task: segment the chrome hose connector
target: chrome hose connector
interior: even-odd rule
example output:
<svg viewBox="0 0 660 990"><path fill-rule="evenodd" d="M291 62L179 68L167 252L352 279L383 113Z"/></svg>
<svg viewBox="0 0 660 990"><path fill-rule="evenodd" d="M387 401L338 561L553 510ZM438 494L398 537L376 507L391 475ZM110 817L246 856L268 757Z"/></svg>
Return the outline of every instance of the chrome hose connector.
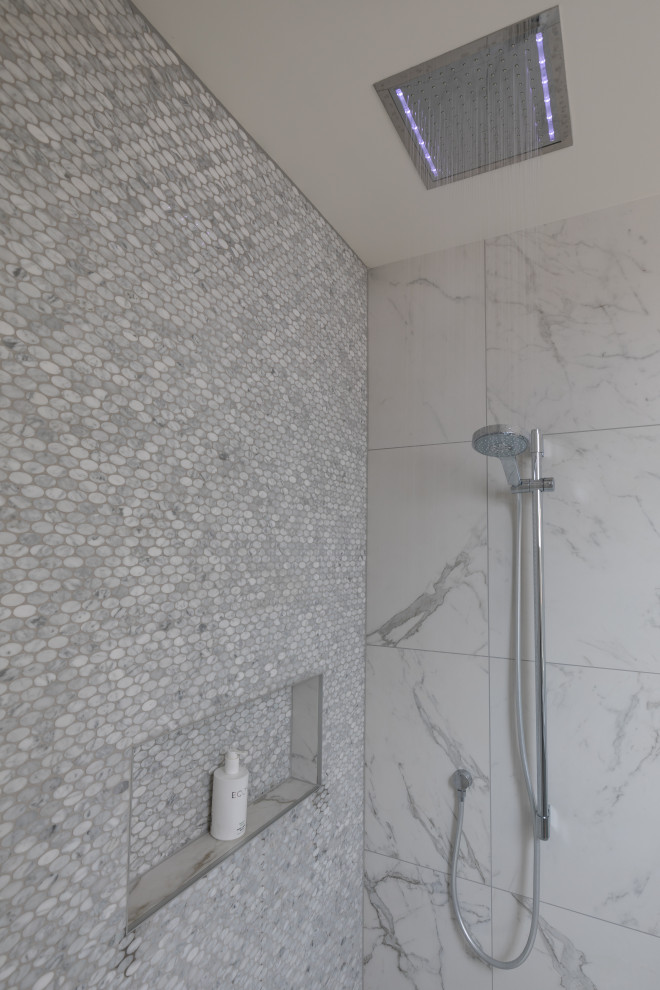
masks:
<svg viewBox="0 0 660 990"><path fill-rule="evenodd" d="M458 769L453 773L451 780L454 787L459 796L463 799L466 792L473 782L472 775L465 769Z"/></svg>

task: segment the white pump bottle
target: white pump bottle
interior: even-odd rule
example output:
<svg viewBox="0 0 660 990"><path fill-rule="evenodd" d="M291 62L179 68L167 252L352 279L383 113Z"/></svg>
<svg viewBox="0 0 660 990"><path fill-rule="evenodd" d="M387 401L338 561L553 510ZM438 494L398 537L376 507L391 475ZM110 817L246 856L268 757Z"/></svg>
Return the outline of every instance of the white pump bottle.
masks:
<svg viewBox="0 0 660 990"><path fill-rule="evenodd" d="M249 772L239 764L239 753L233 748L226 753L224 766L217 768L213 774L212 808L210 834L216 839L227 841L238 839L243 835L246 829L248 784Z"/></svg>

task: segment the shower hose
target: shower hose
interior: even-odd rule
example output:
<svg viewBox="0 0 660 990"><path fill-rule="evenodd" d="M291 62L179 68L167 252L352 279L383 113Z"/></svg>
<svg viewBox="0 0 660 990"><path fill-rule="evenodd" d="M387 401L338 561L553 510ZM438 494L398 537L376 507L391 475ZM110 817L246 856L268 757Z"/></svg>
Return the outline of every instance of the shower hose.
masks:
<svg viewBox="0 0 660 990"><path fill-rule="evenodd" d="M537 816L537 805L531 782L528 763L522 713L521 606L522 512L522 494L516 494L515 582L516 620L515 644L516 678L515 707L518 746L533 823L534 846L533 851L533 892L530 931L524 948L517 957L509 961L499 960L486 953L468 929L461 912L457 889L457 870L462 830L466 787L457 788L459 803L456 831L451 868L451 896L456 918L464 937L478 957L486 964L499 969L508 970L520 966L528 957L533 947L538 927L540 900L540 840L536 826Z"/></svg>

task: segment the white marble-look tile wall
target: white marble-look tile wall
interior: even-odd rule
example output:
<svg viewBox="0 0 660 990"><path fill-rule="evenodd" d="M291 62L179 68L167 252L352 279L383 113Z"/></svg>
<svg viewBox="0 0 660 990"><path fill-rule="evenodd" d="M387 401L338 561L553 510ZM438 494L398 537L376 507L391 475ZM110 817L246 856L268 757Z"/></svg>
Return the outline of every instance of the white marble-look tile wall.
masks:
<svg viewBox="0 0 660 990"><path fill-rule="evenodd" d="M660 936L660 847L656 839L660 814L660 679L657 675L549 663L547 683L549 770L552 804L552 840L543 846L543 897L549 903ZM495 886L518 893L529 893L526 877L531 876L531 852L527 814L521 829L522 786L510 743L513 708L511 703L512 661L492 659L490 672L492 733L491 738L493 874ZM529 676L528 702L533 703L533 676Z"/></svg>
<svg viewBox="0 0 660 990"><path fill-rule="evenodd" d="M486 464L475 457L469 442L370 451L368 462L368 476L371 492L368 531L371 550L368 560L367 640L370 645L397 646L477 654L487 654L486 519ZM439 503L456 507L450 515L438 510Z"/></svg>
<svg viewBox="0 0 660 990"><path fill-rule="evenodd" d="M449 912L450 891L445 874L373 853L366 853L364 914L365 926L364 949L365 953L364 990L435 990L439 987L468 987L472 990L491 990L490 972L473 958L466 956ZM466 917L480 943L490 950L491 932L490 890L483 885L461 880L459 886Z"/></svg>
<svg viewBox="0 0 660 990"><path fill-rule="evenodd" d="M444 870L449 855L454 819L454 791L446 785L457 766L465 767L473 776L473 814L466 826L459 875L486 883L490 879L489 723L489 675L487 658L367 647L367 689L370 719L366 729L365 828L369 849L405 861Z"/></svg>
<svg viewBox="0 0 660 990"><path fill-rule="evenodd" d="M536 422L548 433L660 423L660 197L550 224L536 230L500 237L486 244L486 296L488 412L490 422Z"/></svg>
<svg viewBox="0 0 660 990"><path fill-rule="evenodd" d="M552 661L612 668L660 672L660 570L657 563L660 558L660 425L550 435L545 438L544 473L556 478L556 491L543 500L546 538L545 567L547 590L547 656ZM489 477L489 603L491 656L511 656L511 552L513 510L500 465L491 458ZM530 622L526 627L526 657L533 655Z"/></svg>
<svg viewBox="0 0 660 990"><path fill-rule="evenodd" d="M558 908L543 902L538 934L532 954L521 968L510 971L495 970L493 974L493 990L623 990L655 990L658 985L658 940L621 925L604 923L586 915ZM513 955L521 946L520 934L516 944L512 945L511 932L527 931L529 924L529 902L521 902L512 895L496 888L493 892L493 944L495 953L501 956Z"/></svg>
<svg viewBox="0 0 660 990"><path fill-rule="evenodd" d="M656 989L660 972L660 860L656 845L660 818L660 407L660 197L371 272L370 351L372 393L368 594L367 754L365 986L387 990L431 985L431 975L447 990L471 987L597 990ZM473 452L468 439L486 421L545 431L544 474L554 476L557 490L545 498L548 688L552 835L542 849L542 918L534 951L520 971L491 973L462 946L446 893L456 801L448 777L460 764L477 777L467 796L460 876L467 909L492 901L492 946L497 955L510 958L521 950L528 929L531 886L529 819L517 759L512 700L512 548L514 509L500 465ZM437 286L470 286L470 306L436 291L437 313L429 312L431 291L424 279ZM531 657L531 596L528 592L524 654ZM525 664L525 692L532 698L533 664ZM453 319L465 318L463 348ZM485 572L474 562L487 544ZM476 934L485 918L473 913Z"/></svg>
<svg viewBox="0 0 660 990"><path fill-rule="evenodd" d="M369 395L369 442L371 448L426 444L470 439L475 420L482 421L485 413L484 316L483 291L483 244L476 244L372 270L370 281L370 316L373 333L368 375Z"/></svg>

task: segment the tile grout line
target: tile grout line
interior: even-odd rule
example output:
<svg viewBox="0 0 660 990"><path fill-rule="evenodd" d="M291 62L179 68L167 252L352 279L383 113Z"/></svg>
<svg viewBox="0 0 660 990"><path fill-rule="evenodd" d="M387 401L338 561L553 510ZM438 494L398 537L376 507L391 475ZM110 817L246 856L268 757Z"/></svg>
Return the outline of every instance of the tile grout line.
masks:
<svg viewBox="0 0 660 990"><path fill-rule="evenodd" d="M587 427L576 429L572 429L549 431L544 431L544 437L558 437L585 434L619 432L630 430L658 429L660 422L646 422L642 423L617 426ZM454 440L441 440L432 442L376 447L368 447L368 453L374 453L379 451L400 450L434 447L443 447L451 445L467 444L471 442L471 438Z"/></svg>
<svg viewBox="0 0 660 990"><path fill-rule="evenodd" d="M439 657L463 657L467 660L471 659L476 660L515 662L515 657L498 654L482 653L466 653L448 650L435 650L427 648L384 644L367 643L367 649L392 650L404 652L433 654ZM546 662L549 667L569 667L573 669L611 671L619 673L628 673L634 675L660 676L660 670L653 670L644 668L640 669L629 667L617 667L594 664L582 664L568 660L553 660L547 659ZM535 660L522 657L522 663L527 664L533 664Z"/></svg>
<svg viewBox="0 0 660 990"><path fill-rule="evenodd" d="M541 904L552 909L579 916L598 923L615 927L624 931L637 934L660 941L660 936L642 929L625 925L615 921L570 908L558 903L541 899ZM371 855L380 856L395 863L401 863L419 870L425 870L437 875L445 877L449 886L450 874L436 867L428 866L373 849L365 850ZM527 901L531 901L530 897L517 891L513 891L497 885L485 883L463 876L458 876L459 880L484 888L488 887L493 891L510 896L515 899L520 897Z"/></svg>

